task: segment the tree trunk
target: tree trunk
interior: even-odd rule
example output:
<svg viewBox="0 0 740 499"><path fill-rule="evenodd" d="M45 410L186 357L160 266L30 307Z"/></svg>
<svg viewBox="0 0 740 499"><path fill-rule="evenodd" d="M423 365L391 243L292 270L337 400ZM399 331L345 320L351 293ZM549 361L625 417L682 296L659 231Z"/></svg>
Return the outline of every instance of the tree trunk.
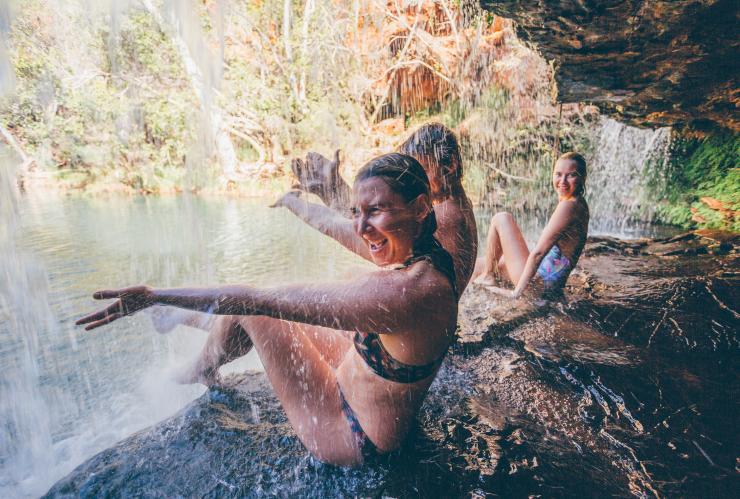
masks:
<svg viewBox="0 0 740 499"><path fill-rule="evenodd" d="M309 29L312 16L315 9L315 0L306 0L302 21L301 44L301 74L300 81L299 96L304 106L306 101L306 95L307 79L306 70L309 65L310 67L309 61L310 57L308 49L309 35Z"/></svg>

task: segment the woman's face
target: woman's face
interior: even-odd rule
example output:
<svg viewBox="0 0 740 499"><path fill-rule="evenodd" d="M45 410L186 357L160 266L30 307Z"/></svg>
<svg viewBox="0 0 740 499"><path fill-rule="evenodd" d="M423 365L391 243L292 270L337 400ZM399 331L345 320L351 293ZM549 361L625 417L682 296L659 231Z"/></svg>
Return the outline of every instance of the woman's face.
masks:
<svg viewBox="0 0 740 499"><path fill-rule="evenodd" d="M369 250L374 263L380 266L402 263L411 255L414 241L420 228L421 223L430 209L426 196L420 196L415 200L407 203L400 194L393 191L385 181L378 177L373 177L357 183L354 188L355 204L353 210L356 233L362 238Z"/></svg>
<svg viewBox="0 0 740 499"><path fill-rule="evenodd" d="M553 186L557 192L560 199L569 199L575 196L583 190L583 179L578 172L576 163L569 159L562 159L557 161L553 173Z"/></svg>

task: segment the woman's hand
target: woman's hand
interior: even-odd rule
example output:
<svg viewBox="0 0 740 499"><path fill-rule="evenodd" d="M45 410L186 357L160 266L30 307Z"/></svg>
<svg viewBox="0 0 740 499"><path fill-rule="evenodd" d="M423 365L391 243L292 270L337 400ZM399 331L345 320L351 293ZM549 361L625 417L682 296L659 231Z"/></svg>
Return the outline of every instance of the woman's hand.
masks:
<svg viewBox="0 0 740 499"><path fill-rule="evenodd" d="M337 150L333 161L318 153L312 152L308 153L305 160L295 159L291 162L291 169L298 180L300 189L323 197L336 191L339 178L340 180L339 171L339 150Z"/></svg>
<svg viewBox="0 0 740 499"><path fill-rule="evenodd" d="M136 286L115 290L109 290L97 291L93 294L93 298L97 300L117 298L115 302L99 311L88 315L76 321L75 325L81 325L86 324L85 330L90 330L109 323L120 318L134 313L155 304L155 300L151 288L147 286Z"/></svg>
<svg viewBox="0 0 740 499"><path fill-rule="evenodd" d="M305 160L298 158L292 160L291 168L298 182L297 189L317 195L327 206L339 210L345 210L349 208L351 190L349 186L339 173L340 161L340 151L336 150L333 161L318 153L312 152L307 153Z"/></svg>
<svg viewBox="0 0 740 499"><path fill-rule="evenodd" d="M279 197L270 207L274 208L281 207L287 207L291 200L298 199L301 195L301 190L290 190Z"/></svg>

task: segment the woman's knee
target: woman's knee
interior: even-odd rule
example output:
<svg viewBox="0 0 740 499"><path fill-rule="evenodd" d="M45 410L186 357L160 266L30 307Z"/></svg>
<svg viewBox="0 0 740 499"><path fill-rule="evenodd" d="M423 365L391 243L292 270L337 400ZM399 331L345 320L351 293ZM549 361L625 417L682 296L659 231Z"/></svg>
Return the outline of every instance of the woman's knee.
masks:
<svg viewBox="0 0 740 499"><path fill-rule="evenodd" d="M299 439L312 455L324 463L343 466L355 466L362 463L362 455L344 414L340 412L336 415L324 415L323 418L311 417L311 421L304 426L293 424L294 428Z"/></svg>
<svg viewBox="0 0 740 499"><path fill-rule="evenodd" d="M492 221L492 225L499 226L502 224L506 224L510 223L514 221L513 215L508 212L498 212L493 216Z"/></svg>

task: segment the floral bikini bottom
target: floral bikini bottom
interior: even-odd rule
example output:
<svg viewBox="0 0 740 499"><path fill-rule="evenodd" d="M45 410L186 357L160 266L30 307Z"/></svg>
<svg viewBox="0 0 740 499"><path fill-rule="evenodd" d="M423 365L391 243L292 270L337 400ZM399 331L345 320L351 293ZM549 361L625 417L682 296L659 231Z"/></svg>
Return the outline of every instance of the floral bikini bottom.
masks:
<svg viewBox="0 0 740 499"><path fill-rule="evenodd" d="M541 278L544 284L545 290L544 294L548 295L560 293L572 269L571 261L565 256L557 245L553 246L541 262L536 272Z"/></svg>

